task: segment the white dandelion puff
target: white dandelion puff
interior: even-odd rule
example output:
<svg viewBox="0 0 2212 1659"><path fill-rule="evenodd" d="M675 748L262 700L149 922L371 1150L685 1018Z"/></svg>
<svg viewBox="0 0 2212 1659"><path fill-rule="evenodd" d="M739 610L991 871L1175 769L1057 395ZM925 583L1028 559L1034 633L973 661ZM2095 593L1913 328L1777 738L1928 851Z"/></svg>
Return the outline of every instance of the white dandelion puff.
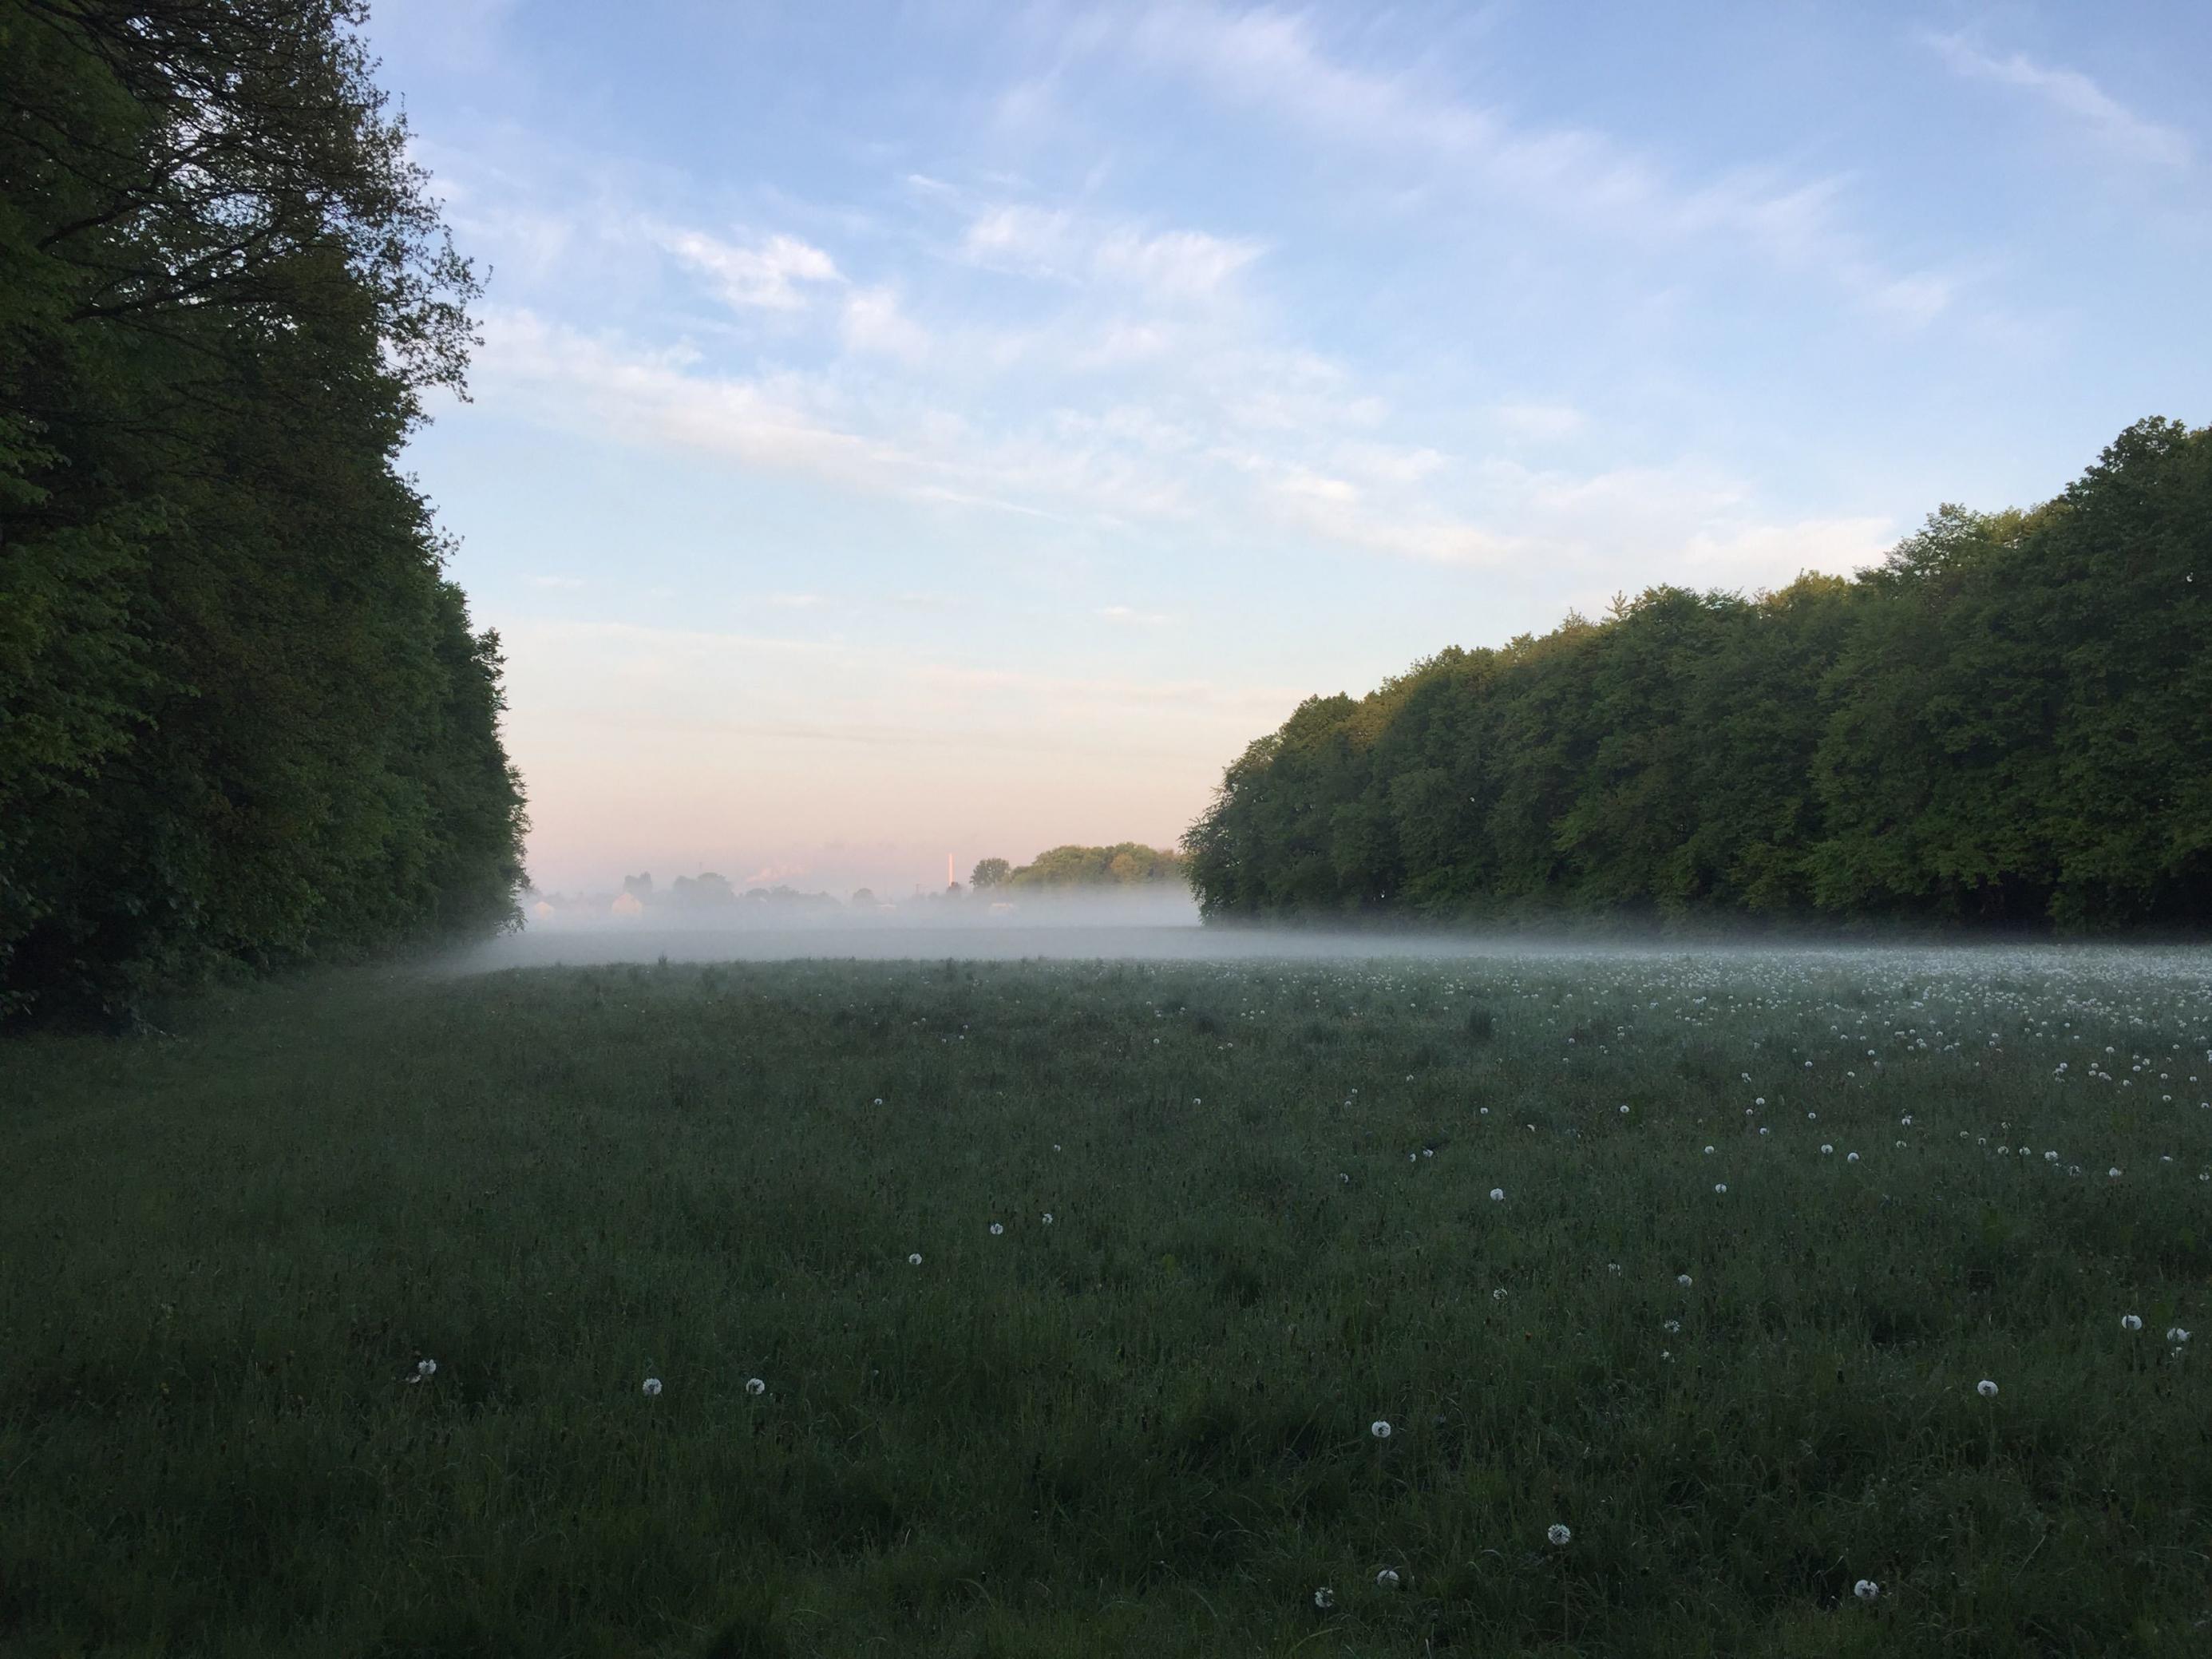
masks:
<svg viewBox="0 0 2212 1659"><path fill-rule="evenodd" d="M1379 1571L1376 1577L1376 1583L1379 1589L1391 1589L1398 1587L1401 1581L1400 1575L1395 1570L1386 1567Z"/></svg>
<svg viewBox="0 0 2212 1659"><path fill-rule="evenodd" d="M990 1235L994 1237L1002 1236L1005 1230L1002 1223L995 1222L991 1223L988 1229Z"/></svg>
<svg viewBox="0 0 2212 1659"><path fill-rule="evenodd" d="M1853 1594L1862 1601L1871 1601L1877 1598L1880 1593L1879 1585L1874 1581L1868 1579L1860 1579L1855 1583Z"/></svg>
<svg viewBox="0 0 2212 1659"><path fill-rule="evenodd" d="M2178 1345L2185 1343L2191 1339L2191 1332L2183 1328L2177 1326L2169 1328L2166 1334L2166 1340L2170 1343Z"/></svg>
<svg viewBox="0 0 2212 1659"><path fill-rule="evenodd" d="M917 1267L922 1265L923 1258L920 1253L911 1253L908 1258L908 1265Z"/></svg>
<svg viewBox="0 0 2212 1659"><path fill-rule="evenodd" d="M418 1361L416 1370L418 1376L427 1378L434 1375L438 1368L435 1360L426 1358Z"/></svg>
<svg viewBox="0 0 2212 1659"><path fill-rule="evenodd" d="M1505 1195L1504 1190L1498 1188L1493 1188L1490 1192L1489 1196L1492 1201L1502 1201Z"/></svg>
<svg viewBox="0 0 2212 1659"><path fill-rule="evenodd" d="M1999 1392L1997 1384L1992 1380L1984 1379L1977 1383L1977 1393L1984 1399L1994 1399Z"/></svg>
<svg viewBox="0 0 2212 1659"><path fill-rule="evenodd" d="M1714 1190L1716 1194L1723 1195L1728 1193L1728 1186L1724 1183L1715 1183Z"/></svg>
<svg viewBox="0 0 2212 1659"><path fill-rule="evenodd" d="M1377 1419L1370 1424L1370 1435L1376 1439L1388 1439L1393 1431L1391 1424L1388 1420Z"/></svg>
<svg viewBox="0 0 2212 1659"><path fill-rule="evenodd" d="M657 1397L662 1391L663 1384L659 1377L648 1376L642 1382L641 1391L648 1397Z"/></svg>
<svg viewBox="0 0 2212 1659"><path fill-rule="evenodd" d="M766 1388L764 1380L757 1376L749 1379L744 1386L748 1395L757 1397L764 1394Z"/></svg>
<svg viewBox="0 0 2212 1659"><path fill-rule="evenodd" d="M1693 1281L1692 1276L1686 1273L1678 1274L1677 1281L1678 1286L1684 1289L1691 1288Z"/></svg>
<svg viewBox="0 0 2212 1659"><path fill-rule="evenodd" d="M2120 1322L2122 1329L2130 1333L2140 1331L2142 1328L2142 1321L2139 1316L2131 1313L2122 1316Z"/></svg>
<svg viewBox="0 0 2212 1659"><path fill-rule="evenodd" d="M1313 1601L1316 1608L1326 1610L1332 1608L1334 1604L1334 1590L1329 1586L1322 1586L1316 1589L1313 1595Z"/></svg>
<svg viewBox="0 0 2212 1659"><path fill-rule="evenodd" d="M1547 1528L1547 1535L1550 1543L1556 1547L1565 1547L1571 1541L1572 1534L1570 1528L1566 1524L1555 1522Z"/></svg>

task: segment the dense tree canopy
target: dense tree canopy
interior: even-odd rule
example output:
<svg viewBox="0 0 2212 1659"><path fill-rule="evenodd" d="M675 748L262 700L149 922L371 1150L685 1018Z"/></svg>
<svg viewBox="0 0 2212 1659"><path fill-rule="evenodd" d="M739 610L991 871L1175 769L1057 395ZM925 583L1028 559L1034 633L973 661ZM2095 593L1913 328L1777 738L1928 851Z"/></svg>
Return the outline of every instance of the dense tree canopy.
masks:
<svg viewBox="0 0 2212 1659"><path fill-rule="evenodd" d="M2021 923L2074 928L2212 925L2212 432L2151 419L2130 428L2063 495L2033 511L1984 514L1947 505L1878 566L1850 580L1814 575L1755 598L1663 587L1498 649L1445 650L1362 699L1313 697L1231 766L1212 805L1185 837L1194 887L1212 917L1321 913L1761 915Z"/></svg>
<svg viewBox="0 0 2212 1659"><path fill-rule="evenodd" d="M495 635L472 632L428 507L395 465L428 387L462 385L477 283L449 241L360 41L355 0L0 0L0 1012L71 1003L122 1007L148 985L216 959L268 964L507 920L520 872L521 792L498 740L501 661Z"/></svg>

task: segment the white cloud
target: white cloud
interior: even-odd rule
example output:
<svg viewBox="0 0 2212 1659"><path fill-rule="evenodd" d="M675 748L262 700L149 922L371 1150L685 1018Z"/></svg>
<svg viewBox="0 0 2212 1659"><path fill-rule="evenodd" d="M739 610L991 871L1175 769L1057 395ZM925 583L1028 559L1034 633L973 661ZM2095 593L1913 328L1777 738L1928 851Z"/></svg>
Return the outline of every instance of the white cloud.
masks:
<svg viewBox="0 0 2212 1659"><path fill-rule="evenodd" d="M1793 180L1768 167L1739 167L1699 185L1678 183L1662 166L1603 134L1580 129L1522 127L1419 76L1352 67L1325 51L1309 17L1329 15L1155 3L1124 30L1096 19L1076 33L1076 45L1121 47L1146 62L1191 78L1224 100L1259 110L1335 140L1359 145L1390 161L1425 167L1443 187L1497 196L1596 236L1689 248L1718 238L1750 248L1778 270L1835 282L1855 301L1893 317L1909 315L1881 302L1904 277L1888 269L1845 224L1838 205L1843 186L1838 179ZM1936 290L1917 289L1923 307Z"/></svg>
<svg viewBox="0 0 2212 1659"><path fill-rule="evenodd" d="M888 356L912 363L928 356L932 343L928 332L905 313L894 290L878 287L855 291L848 296L842 317L842 337L848 350Z"/></svg>
<svg viewBox="0 0 2212 1659"><path fill-rule="evenodd" d="M831 258L821 249L787 234L775 234L757 246L742 246L689 229L664 229L660 234L661 244L689 266L710 276L721 297L733 307L797 310L807 303L799 285L808 283L837 283L843 280Z"/></svg>
<svg viewBox="0 0 2212 1659"><path fill-rule="evenodd" d="M2108 149L2130 159L2176 170L2189 167L2193 153L2189 137L2180 131L2140 116L2114 99L2088 76L2077 71L2038 64L2018 52L2000 59L1980 51L1963 35L1923 31L1917 37L1960 76L2008 85L2031 94L2052 109L2093 131Z"/></svg>
<svg viewBox="0 0 2212 1659"><path fill-rule="evenodd" d="M487 399L516 392L533 418L576 424L634 441L661 441L722 455L771 471L805 472L841 482L894 487L914 474L913 459L896 447L842 429L806 404L809 388L800 382L713 376L696 372L697 355L687 348L647 349L586 335L518 309L489 311L475 367L476 384Z"/></svg>
<svg viewBox="0 0 2212 1659"><path fill-rule="evenodd" d="M1113 605L1099 608L1096 613L1099 617L1119 625L1155 627L1165 625L1179 619L1169 613L1148 611L1121 605Z"/></svg>
<svg viewBox="0 0 2212 1659"><path fill-rule="evenodd" d="M1747 526L1732 531L1695 534L1668 562L1668 578L1704 587L1725 587L1747 591L1784 586L1808 569L1840 576L1879 562L1897 539L1891 522L1880 517L1806 519L1794 522Z"/></svg>
<svg viewBox="0 0 2212 1659"><path fill-rule="evenodd" d="M1586 416L1579 409L1559 403L1507 403L1492 407L1492 415L1501 426L1523 438L1546 441L1560 440L1579 434L1588 423Z"/></svg>
<svg viewBox="0 0 2212 1659"><path fill-rule="evenodd" d="M1156 232L1127 222L1097 220L1066 210L999 203L972 216L960 242L963 257L986 268L1084 283L1108 283L1130 287L1164 301L1206 300L1220 293L1263 252L1259 243L1186 229Z"/></svg>
<svg viewBox="0 0 2212 1659"><path fill-rule="evenodd" d="M1196 231L1176 231L1148 235L1124 228L1109 234L1097 244L1094 265L1103 274L1133 283L1163 296L1202 298L1216 294L1261 253L1257 243L1222 239Z"/></svg>

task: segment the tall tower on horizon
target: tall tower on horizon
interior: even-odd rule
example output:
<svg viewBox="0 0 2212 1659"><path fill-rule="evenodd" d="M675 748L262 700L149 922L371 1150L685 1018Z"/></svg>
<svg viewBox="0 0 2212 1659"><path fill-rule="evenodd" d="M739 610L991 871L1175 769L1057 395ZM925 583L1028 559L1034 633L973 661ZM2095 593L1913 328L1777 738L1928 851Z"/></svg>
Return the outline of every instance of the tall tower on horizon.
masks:
<svg viewBox="0 0 2212 1659"><path fill-rule="evenodd" d="M948 851L947 859L947 884L948 888L957 884L954 855Z"/></svg>

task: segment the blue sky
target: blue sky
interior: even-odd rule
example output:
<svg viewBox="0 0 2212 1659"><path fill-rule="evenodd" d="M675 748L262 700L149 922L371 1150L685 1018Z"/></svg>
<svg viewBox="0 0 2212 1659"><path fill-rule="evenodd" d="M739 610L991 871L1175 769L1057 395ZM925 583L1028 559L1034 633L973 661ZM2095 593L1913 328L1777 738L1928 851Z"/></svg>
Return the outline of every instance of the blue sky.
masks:
<svg viewBox="0 0 2212 1659"><path fill-rule="evenodd" d="M2212 250L2212 8L2200 4L1242 7L1235 5L530 3L528 0L380 0L368 29L463 248L492 268L471 404L442 404L409 459L463 548L453 569L510 652L509 744L532 793L532 872L548 887L605 887L638 868L901 893L990 854L1021 860L1059 841L1173 841L1234 756L1311 692L1360 691L1446 644L1493 644L1657 581L1750 589L1869 562L1942 501L1992 507L2046 498L2142 415L2212 421L2212 339L2203 299Z"/></svg>

